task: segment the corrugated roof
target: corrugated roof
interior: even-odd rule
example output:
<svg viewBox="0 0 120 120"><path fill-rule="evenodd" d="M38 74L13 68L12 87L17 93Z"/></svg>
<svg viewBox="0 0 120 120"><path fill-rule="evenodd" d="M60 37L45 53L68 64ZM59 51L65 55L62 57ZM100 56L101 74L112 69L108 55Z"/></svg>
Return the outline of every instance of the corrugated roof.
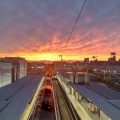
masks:
<svg viewBox="0 0 120 120"><path fill-rule="evenodd" d="M12 84L8 85L4 87L0 88L0 111L1 109L0 114L0 120L19 120L25 109L32 98L37 88L39 83L42 78L42 75L31 75L26 77L25 77L21 79L20 79Z"/></svg>
<svg viewBox="0 0 120 120"><path fill-rule="evenodd" d="M0 112L10 103L5 101L4 101L0 101Z"/></svg>
<svg viewBox="0 0 120 120"><path fill-rule="evenodd" d="M107 87L106 85L103 85L97 82L96 83L92 82L88 85L85 85L85 87L95 92L100 95L109 100L120 100L120 92L119 92Z"/></svg>
<svg viewBox="0 0 120 120"><path fill-rule="evenodd" d="M84 85L72 84L72 86L78 90L85 98L93 103L99 108L108 116L113 120L120 120L120 111L119 106L120 108L120 104L119 100L117 101L118 100L114 101L116 100L114 99L119 99L120 92L118 92L116 91L101 85L102 86L97 85L97 83L93 84L95 83L88 85ZM110 99L105 99L108 98Z"/></svg>
<svg viewBox="0 0 120 120"><path fill-rule="evenodd" d="M5 101L9 99L9 98L13 96L27 84L30 80L34 78L34 76L30 76L32 75L25 77L18 80L13 83L1 88L0 89L0 101Z"/></svg>
<svg viewBox="0 0 120 120"><path fill-rule="evenodd" d="M113 120L120 120L120 110L111 104L104 100L103 101L97 100L92 100L93 103L99 108L108 116Z"/></svg>
<svg viewBox="0 0 120 120"><path fill-rule="evenodd" d="M82 85L77 84L73 84L71 83L73 87L77 89L77 91L78 91L88 100L94 99L98 100L96 99L102 100L106 100L106 99L93 91L89 90L89 89Z"/></svg>
<svg viewBox="0 0 120 120"><path fill-rule="evenodd" d="M109 104L110 103L119 109L120 109L120 100L108 100Z"/></svg>

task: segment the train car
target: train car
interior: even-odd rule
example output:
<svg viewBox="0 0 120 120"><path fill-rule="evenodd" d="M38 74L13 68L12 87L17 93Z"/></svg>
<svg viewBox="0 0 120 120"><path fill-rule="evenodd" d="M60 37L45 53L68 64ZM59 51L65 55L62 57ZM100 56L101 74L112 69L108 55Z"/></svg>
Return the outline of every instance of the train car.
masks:
<svg viewBox="0 0 120 120"><path fill-rule="evenodd" d="M46 79L45 84L48 84L52 85L52 81L51 80L47 80Z"/></svg>
<svg viewBox="0 0 120 120"><path fill-rule="evenodd" d="M58 80L57 77L52 77L52 80Z"/></svg>
<svg viewBox="0 0 120 120"><path fill-rule="evenodd" d="M48 85L48 86L45 85L43 89L43 96L42 105L42 109L49 111L51 111L53 106L53 91L52 87Z"/></svg>
<svg viewBox="0 0 120 120"><path fill-rule="evenodd" d="M51 82L52 78L50 77L45 77L45 80L50 80Z"/></svg>
<svg viewBox="0 0 120 120"><path fill-rule="evenodd" d="M47 87L44 91L44 96L48 96L52 95L52 90L48 88Z"/></svg>
<svg viewBox="0 0 120 120"><path fill-rule="evenodd" d="M53 108L52 104L53 106L53 99L51 95L47 96L44 96L42 103L42 109L46 110L47 111L52 111L52 106Z"/></svg>

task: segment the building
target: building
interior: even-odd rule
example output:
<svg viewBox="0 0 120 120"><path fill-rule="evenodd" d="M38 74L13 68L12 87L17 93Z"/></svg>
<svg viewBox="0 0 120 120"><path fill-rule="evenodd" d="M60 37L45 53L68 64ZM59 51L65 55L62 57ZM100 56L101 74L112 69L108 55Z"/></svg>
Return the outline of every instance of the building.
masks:
<svg viewBox="0 0 120 120"><path fill-rule="evenodd" d="M117 53L113 52L112 51L111 56L112 57L108 58L108 62L109 64L114 65L116 62L116 54Z"/></svg>
<svg viewBox="0 0 120 120"><path fill-rule="evenodd" d="M25 76L26 76L27 72L27 62L24 58L18 57L7 57L3 58L5 61L13 63L12 64L12 68L14 75L14 80L12 81L14 81Z"/></svg>
<svg viewBox="0 0 120 120"><path fill-rule="evenodd" d="M114 57L108 58L108 62L115 62L116 60L116 56L112 56Z"/></svg>
<svg viewBox="0 0 120 120"><path fill-rule="evenodd" d="M84 58L84 62L85 64L89 64L89 58Z"/></svg>
<svg viewBox="0 0 120 120"><path fill-rule="evenodd" d="M31 61L27 63L27 74L39 74L44 72L45 66L44 62L39 62L41 61L37 62L33 62Z"/></svg>
<svg viewBox="0 0 120 120"><path fill-rule="evenodd" d="M74 73L72 72L68 72L69 76L69 79L71 83L85 84L89 84L90 78L89 74L86 72L78 72Z"/></svg>
<svg viewBox="0 0 120 120"><path fill-rule="evenodd" d="M12 63L4 61L5 60L0 60L0 87L2 87L11 83L12 81Z"/></svg>

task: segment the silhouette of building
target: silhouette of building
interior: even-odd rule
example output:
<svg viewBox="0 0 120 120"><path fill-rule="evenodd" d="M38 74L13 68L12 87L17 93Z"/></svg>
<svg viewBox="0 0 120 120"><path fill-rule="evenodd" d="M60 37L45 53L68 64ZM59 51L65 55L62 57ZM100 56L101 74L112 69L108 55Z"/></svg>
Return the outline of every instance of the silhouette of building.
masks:
<svg viewBox="0 0 120 120"><path fill-rule="evenodd" d="M89 64L89 58L84 58L84 63Z"/></svg>

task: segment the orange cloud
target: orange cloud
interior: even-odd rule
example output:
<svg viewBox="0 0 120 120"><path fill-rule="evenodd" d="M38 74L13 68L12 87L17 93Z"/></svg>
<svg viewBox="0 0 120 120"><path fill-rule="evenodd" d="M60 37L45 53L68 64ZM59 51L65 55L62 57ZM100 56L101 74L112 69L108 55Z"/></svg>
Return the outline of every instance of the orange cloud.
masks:
<svg viewBox="0 0 120 120"><path fill-rule="evenodd" d="M0 26L0 56L4 57L5 56L19 56L24 57L28 60L60 60L59 55L63 55L63 60L79 60L85 58L83 57L88 57L92 59L93 55L99 56L97 59L104 60L110 57L110 52L116 52L119 59L120 55L120 50L119 52L120 44L120 39L119 41L120 36L119 32L120 30L119 23L120 19L119 14L119 7L118 5L119 1L108 4L103 4L101 1L97 0L93 2L88 1L83 11L74 31L66 47L65 46L75 21L78 15L80 9L79 2L74 2L70 0L66 2L58 2L60 1L54 2L45 2L39 1L41 2L34 1L29 4L26 2L19 2L9 3L10 7L6 8L6 6L4 2L2 10L0 12ZM25 5L21 6L18 5ZM7 9L12 8L9 10ZM82 1L81 4L82 6Z"/></svg>

